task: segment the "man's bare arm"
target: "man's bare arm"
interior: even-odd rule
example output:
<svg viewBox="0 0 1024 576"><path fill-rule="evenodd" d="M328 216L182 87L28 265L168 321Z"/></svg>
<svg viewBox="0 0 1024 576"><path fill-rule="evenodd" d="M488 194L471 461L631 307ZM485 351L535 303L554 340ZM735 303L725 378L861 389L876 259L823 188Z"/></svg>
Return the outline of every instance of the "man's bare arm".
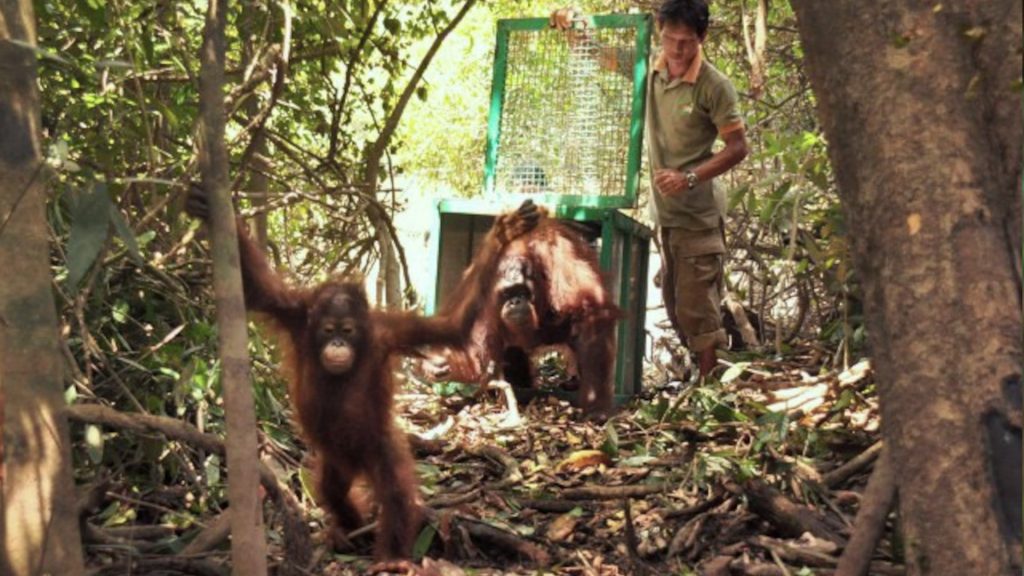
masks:
<svg viewBox="0 0 1024 576"><path fill-rule="evenodd" d="M743 128L738 128L729 132L722 136L725 146L706 161L690 170L696 174L698 183L707 181L726 172L735 166L748 155L749 149ZM655 184L663 195L674 195L684 193L689 187L684 172L672 169L663 169L656 172L654 178Z"/></svg>

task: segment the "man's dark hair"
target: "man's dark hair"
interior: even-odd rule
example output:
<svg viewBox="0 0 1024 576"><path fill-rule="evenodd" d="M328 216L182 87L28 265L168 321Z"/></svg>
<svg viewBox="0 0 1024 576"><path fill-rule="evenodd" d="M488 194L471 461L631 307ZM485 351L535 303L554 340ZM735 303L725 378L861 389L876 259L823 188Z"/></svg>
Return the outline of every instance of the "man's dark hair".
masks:
<svg viewBox="0 0 1024 576"><path fill-rule="evenodd" d="M665 23L684 24L692 28L700 38L704 39L709 23L709 9L705 0L665 0L658 9L657 18L659 24L664 25Z"/></svg>

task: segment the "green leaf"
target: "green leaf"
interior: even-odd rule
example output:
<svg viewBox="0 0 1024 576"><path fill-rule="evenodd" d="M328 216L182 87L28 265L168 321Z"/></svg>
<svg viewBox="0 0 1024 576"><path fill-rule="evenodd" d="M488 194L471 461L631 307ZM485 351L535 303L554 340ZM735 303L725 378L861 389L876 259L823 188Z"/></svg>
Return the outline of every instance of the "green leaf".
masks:
<svg viewBox="0 0 1024 576"><path fill-rule="evenodd" d="M124 324L128 317L129 307L128 303L121 299L120 301L116 302L112 308L112 318L116 324Z"/></svg>
<svg viewBox="0 0 1024 576"><path fill-rule="evenodd" d="M426 523L420 533L414 545L413 554L413 558L416 560L423 558L429 550L431 545L436 537L437 531L431 524Z"/></svg>
<svg viewBox="0 0 1024 576"><path fill-rule="evenodd" d="M833 406L831 410L838 412L846 409L854 403L855 396L852 390L844 389L841 393L839 398Z"/></svg>
<svg viewBox="0 0 1024 576"><path fill-rule="evenodd" d="M316 487L316 481L311 470L307 467L302 467L299 471L299 479L303 492L307 497L312 499L313 496L316 492L315 485Z"/></svg>
<svg viewBox="0 0 1024 576"><path fill-rule="evenodd" d="M217 485L220 481L220 466L221 460L219 456L215 454L208 456L204 464L205 474L208 486Z"/></svg>
<svg viewBox="0 0 1024 576"><path fill-rule="evenodd" d="M746 416L727 405L722 403L718 403L711 410L712 417L718 422L741 422L747 420Z"/></svg>
<svg viewBox="0 0 1024 576"><path fill-rule="evenodd" d="M111 203L110 208L110 219L113 224L118 235L124 243L134 261L140 266L144 265L144 261L139 250L139 246L133 233L119 209Z"/></svg>
<svg viewBox="0 0 1024 576"><path fill-rule="evenodd" d="M85 431L85 440L87 452L90 459L93 463L97 464L101 462L103 454L104 440L100 428L91 424L86 426Z"/></svg>
<svg viewBox="0 0 1024 576"><path fill-rule="evenodd" d="M750 363L748 362L738 362L728 368L719 381L723 384L727 384L741 376L746 370Z"/></svg>
<svg viewBox="0 0 1024 576"><path fill-rule="evenodd" d="M728 210L731 211L743 201L746 196L751 192L751 188L748 184L744 184L733 189L728 194Z"/></svg>
<svg viewBox="0 0 1024 576"><path fill-rule="evenodd" d="M71 292L76 292L80 282L93 263L106 240L110 222L111 202L104 183L96 183L91 192L82 192L71 210L71 230L67 248L68 285Z"/></svg>
<svg viewBox="0 0 1024 576"><path fill-rule="evenodd" d="M647 455L638 455L626 458L620 461L620 465L624 467L641 467L647 465L658 459L653 456Z"/></svg>
<svg viewBox="0 0 1024 576"><path fill-rule="evenodd" d="M619 440L613 420L609 420L605 426L605 439L600 448L602 452L603 452L613 459L617 457L619 452Z"/></svg>
<svg viewBox="0 0 1024 576"><path fill-rule="evenodd" d="M454 381L445 381L432 384L435 393L444 398L456 396L469 397L476 393L478 386Z"/></svg>

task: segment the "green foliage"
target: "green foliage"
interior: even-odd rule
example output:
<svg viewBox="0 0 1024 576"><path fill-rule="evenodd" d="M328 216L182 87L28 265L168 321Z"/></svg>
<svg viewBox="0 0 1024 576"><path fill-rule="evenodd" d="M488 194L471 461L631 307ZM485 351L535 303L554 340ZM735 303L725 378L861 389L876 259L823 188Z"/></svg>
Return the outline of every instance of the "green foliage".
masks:
<svg viewBox="0 0 1024 576"><path fill-rule="evenodd" d="M604 428L605 438L600 447L601 451L608 455L608 457L614 460L618 457L620 444L618 434L613 422L609 421Z"/></svg>
<svg viewBox="0 0 1024 576"><path fill-rule="evenodd" d="M122 0L77 0L61 3L37 1L42 122L55 194L48 213L53 239L57 302L69 358L67 398L174 417L214 434L224 434L217 340L201 226L183 217L183 193L196 176L197 74L205 2L133 3ZM546 16L565 2L500 0L478 4L444 45L414 93L393 140L388 140L378 181L365 182L367 156L434 38L463 4L455 0L374 3L343 0L295 1L287 81L275 95L275 65L265 71L260 62L284 42L284 15L276 3L231 3L229 17L226 91L232 103L227 130L235 198L243 212L267 211L273 260L300 282L319 280L333 273L371 273L380 262L376 225L370 214L392 217L417 196L475 195L481 187L496 17ZM732 205L730 288L785 335L817 331L835 343L859 344L864 337L834 181L801 66L802 54L788 5L772 4L766 89L759 101L742 98L753 155L723 182ZM115 501L96 518L107 526L129 523L148 515L182 526L223 507L225 463L217 456L158 437L85 426L75 428L75 470L82 482L113 474L135 500L164 502L171 511ZM634 418L658 430L641 441L606 432L602 449L613 457L628 446L634 455L624 464L641 466L694 433L711 434L728 426L751 431L749 446L698 455L689 473L702 480L722 472L743 479L759 474L775 455L820 451L821 436L711 384L688 390L675 402L663 398L639 407ZM265 451L284 461L308 500L313 492L280 374L278 348L257 328L250 332L253 390ZM738 4L714 3L715 21L706 51L711 60L735 80L741 93L750 93ZM592 1L576 4L591 14L631 9L632 3ZM253 120L267 112L261 146L251 146ZM440 395L471 394L472 390L444 383L436 388ZM441 471L425 469L421 475L428 492ZM424 530L416 551L426 550L435 535ZM253 165L268 177L265 191L255 183ZM796 325L801 308L814 317Z"/></svg>
<svg viewBox="0 0 1024 576"><path fill-rule="evenodd" d="M429 523L426 523L418 536L413 549L413 558L418 561L426 555L437 536L437 529Z"/></svg>
<svg viewBox="0 0 1024 576"><path fill-rule="evenodd" d="M442 398L447 398L457 396L468 398L474 396L480 388L476 385L454 381L444 381L432 384L433 392Z"/></svg>
<svg viewBox="0 0 1024 576"><path fill-rule="evenodd" d="M71 204L71 218L73 225L68 242L67 249L68 284L72 291L76 289L87 271L91 266L106 241L110 222L109 217L112 207L105 185L97 184L92 190L78 195Z"/></svg>
<svg viewBox="0 0 1024 576"><path fill-rule="evenodd" d="M56 195L48 213L55 246L54 262L62 324L72 363L68 400L98 402L122 409L175 417L216 435L224 432L216 333L206 265L195 239L204 235L200 226L182 217L183 192L196 175L197 74L206 3L139 4L115 0L77 0L65 3L37 2L42 123ZM423 54L422 43L432 41L462 5L458 0L393 3L304 0L294 3L288 75L270 110L277 65L266 57L284 43L284 14L277 3L232 3L228 14L227 95L231 104L227 132L235 192L244 210L271 204L271 250L278 264L305 282L336 272L363 272L378 261L376 231L368 216L371 203L388 214L401 206L401 198L362 182L368 150L377 140ZM77 431L76 472L84 479L113 472L145 497L151 488L185 490L188 512L219 505L223 488L223 461L185 446L92 427ZM255 403L266 443L297 462L300 453L278 367L280 355L254 330L250 348ZM258 162L268 177L267 195L254 194L238 162L256 160L250 149L254 117L268 111ZM385 155L383 175L389 184L400 169ZM431 98L427 85L416 85L417 98ZM394 153L403 141L389 140L386 153ZM125 521L120 509L106 516L116 522Z"/></svg>

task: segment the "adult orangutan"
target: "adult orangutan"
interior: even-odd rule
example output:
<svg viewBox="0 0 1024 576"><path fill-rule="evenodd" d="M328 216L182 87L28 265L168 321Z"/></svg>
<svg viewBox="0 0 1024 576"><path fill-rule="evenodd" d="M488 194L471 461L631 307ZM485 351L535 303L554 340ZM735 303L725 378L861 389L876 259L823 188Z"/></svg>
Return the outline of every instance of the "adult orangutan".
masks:
<svg viewBox="0 0 1024 576"><path fill-rule="evenodd" d="M310 287L291 287L272 269L239 220L238 238L246 307L268 316L283 345L289 393L302 433L315 454L319 499L331 518L331 538L337 546L347 541L345 533L363 525L363 519L349 492L354 480L363 476L370 481L379 510L375 554L380 560L409 557L421 523L413 458L404 434L393 423L393 397L395 392L392 358L421 345L462 344L476 316L483 296L451 306L444 315L426 318L415 313L378 310L369 305L362 281L336 277ZM535 206L527 201L515 212L500 216L478 253L466 281L479 290L489 291L499 263L498 257L511 240L535 226L539 215ZM206 220L209 214L205 194L193 189L188 202L189 213Z"/></svg>
<svg viewBox="0 0 1024 576"><path fill-rule="evenodd" d="M616 322L621 315L604 283L595 251L572 225L543 215L535 229L511 241L501 254L497 268L498 276L492 288L482 286L473 264L447 301L443 312L450 315L469 298L482 298L482 311L465 346L442 350L443 361L427 371L451 380L485 383L492 378L501 378L516 386L532 386L535 375L529 359L540 349L565 344L575 358L579 382L578 402L587 414L602 415L611 411L613 400L612 368L614 364Z"/></svg>

